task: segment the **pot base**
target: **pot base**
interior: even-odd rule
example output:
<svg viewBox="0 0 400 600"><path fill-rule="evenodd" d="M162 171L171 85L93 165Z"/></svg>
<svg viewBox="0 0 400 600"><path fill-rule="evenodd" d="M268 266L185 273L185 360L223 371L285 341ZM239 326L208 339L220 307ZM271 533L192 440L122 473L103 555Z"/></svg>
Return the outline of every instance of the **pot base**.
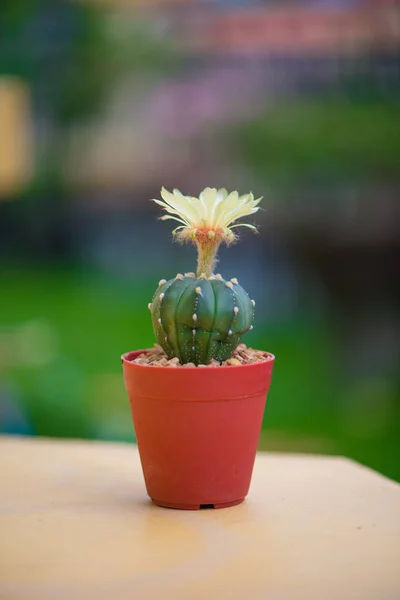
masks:
<svg viewBox="0 0 400 600"><path fill-rule="evenodd" d="M155 505L166 508L181 510L197 510L209 508L220 509L227 508L235 506L244 502L244 497L227 503L207 504L181 504L165 502L152 499L152 501Z"/></svg>

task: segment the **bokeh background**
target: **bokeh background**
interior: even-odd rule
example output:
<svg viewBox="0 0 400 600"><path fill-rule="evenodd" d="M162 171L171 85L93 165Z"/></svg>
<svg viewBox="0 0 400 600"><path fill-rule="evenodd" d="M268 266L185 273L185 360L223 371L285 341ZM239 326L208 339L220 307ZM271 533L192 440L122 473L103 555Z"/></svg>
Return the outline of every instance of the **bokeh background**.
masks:
<svg viewBox="0 0 400 600"><path fill-rule="evenodd" d="M257 302L255 329L243 340L249 345L275 352L277 360L260 443L262 449L347 455L399 481L400 351L400 201L400 3L380 0L213 0L0 0L0 433L135 441L122 378L120 356L124 351L151 346L154 341L147 305L158 280L195 268L195 248L173 245L169 222L161 223L155 203L162 185L196 195L207 185L264 195L263 210L257 213L258 237L245 229L237 246L220 251L220 270L228 278L236 276Z"/></svg>

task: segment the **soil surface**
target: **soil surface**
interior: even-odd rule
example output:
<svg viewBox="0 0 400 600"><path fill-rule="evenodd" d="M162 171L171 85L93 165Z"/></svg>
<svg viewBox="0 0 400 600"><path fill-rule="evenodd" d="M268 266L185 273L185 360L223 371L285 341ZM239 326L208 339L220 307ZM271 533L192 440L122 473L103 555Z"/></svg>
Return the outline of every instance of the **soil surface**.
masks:
<svg viewBox="0 0 400 600"><path fill-rule="evenodd" d="M239 344L229 359L220 363L212 358L209 364L200 364L196 368L209 368L225 366L232 366L247 365L270 360L270 356L266 355L263 351L249 348L244 344ZM194 363L181 364L178 358L169 359L162 348L155 343L155 347L148 352L141 354L131 362L149 366L163 366L173 368L181 368L196 367Z"/></svg>

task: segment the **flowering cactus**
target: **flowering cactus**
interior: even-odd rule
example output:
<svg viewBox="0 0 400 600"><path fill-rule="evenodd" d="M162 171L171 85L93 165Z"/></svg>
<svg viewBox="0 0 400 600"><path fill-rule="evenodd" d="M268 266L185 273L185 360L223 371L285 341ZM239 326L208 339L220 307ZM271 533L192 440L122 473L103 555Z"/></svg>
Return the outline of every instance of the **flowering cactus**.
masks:
<svg viewBox="0 0 400 600"><path fill-rule="evenodd" d="M255 199L251 193L240 196L236 191L229 194L225 189L206 188L197 198L182 195L176 188L172 194L163 188L161 192L162 200L153 200L167 212L161 220L173 219L181 224L172 232L179 241L192 241L198 248L197 276L193 273L179 274L173 279L160 281L152 301L149 305L155 336L169 358L177 357L181 363L208 364L212 359L222 362L230 357L241 340L241 336L252 328L255 302L239 284L236 278L227 281L219 274L214 274L217 252L221 243L232 244L237 238L232 228L243 226L255 230L255 226L245 223L235 223L239 218L256 213L261 198Z"/></svg>

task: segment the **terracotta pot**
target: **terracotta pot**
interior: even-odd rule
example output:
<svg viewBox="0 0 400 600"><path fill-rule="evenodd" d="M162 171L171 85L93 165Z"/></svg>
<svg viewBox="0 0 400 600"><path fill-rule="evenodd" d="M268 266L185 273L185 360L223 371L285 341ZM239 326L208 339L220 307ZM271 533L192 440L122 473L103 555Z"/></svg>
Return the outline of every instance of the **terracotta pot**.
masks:
<svg viewBox="0 0 400 600"><path fill-rule="evenodd" d="M267 353L268 361L248 365L200 368L193 367L185 368L156 367L136 364L130 361L147 350L140 350L122 355L122 360L125 383L129 396L133 420L144 477L148 494L155 504L171 508L196 509L205 506L221 508L241 503L248 494L268 390L270 385L275 356Z"/></svg>

